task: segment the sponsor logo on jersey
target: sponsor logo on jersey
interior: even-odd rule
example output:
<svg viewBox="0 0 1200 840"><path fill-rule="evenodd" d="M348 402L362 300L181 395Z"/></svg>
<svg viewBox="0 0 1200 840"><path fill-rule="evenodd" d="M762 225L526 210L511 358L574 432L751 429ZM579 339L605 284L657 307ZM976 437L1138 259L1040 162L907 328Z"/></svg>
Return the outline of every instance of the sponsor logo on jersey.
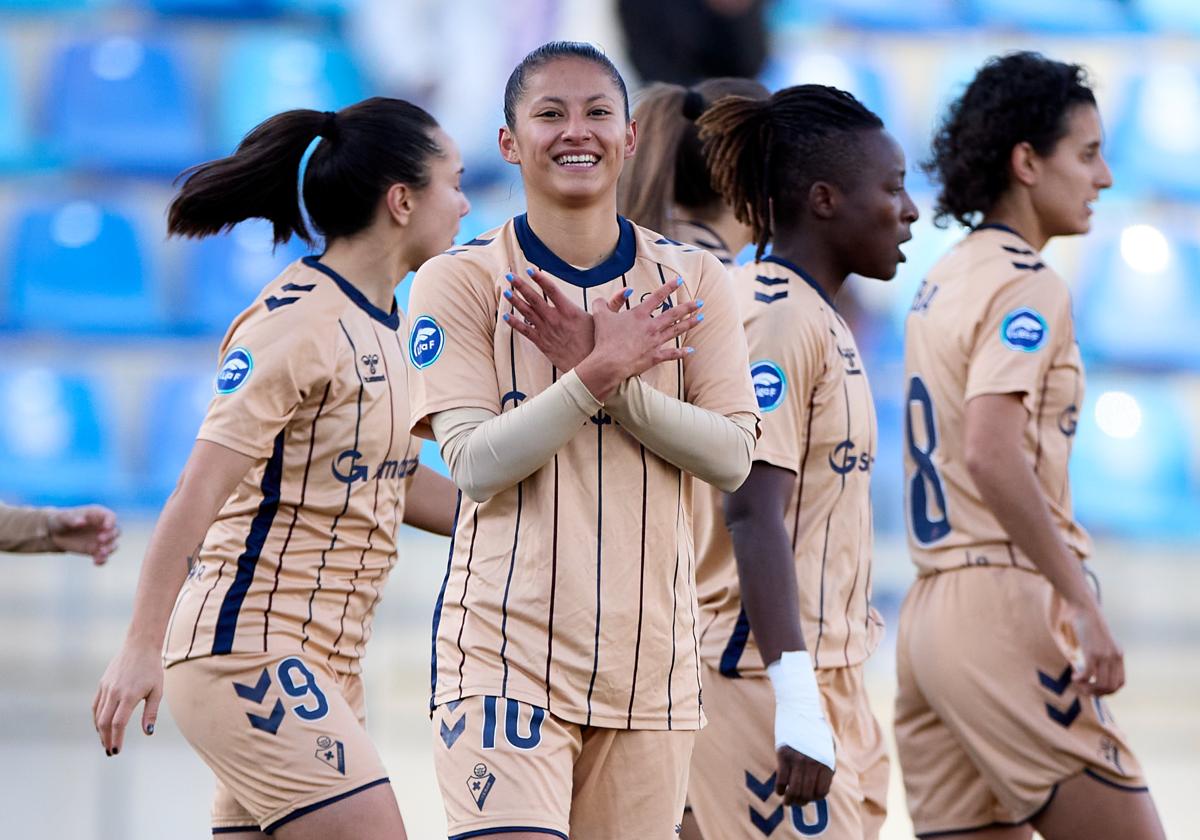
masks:
<svg viewBox="0 0 1200 840"><path fill-rule="evenodd" d="M249 377L253 369L254 362L250 351L240 346L229 351L224 358L215 380L215 391L219 394L229 394L241 387Z"/></svg>
<svg viewBox="0 0 1200 840"><path fill-rule="evenodd" d="M759 408L765 412L773 411L781 404L786 391L786 378L781 368L775 362L768 360L752 362L750 371Z"/></svg>
<svg viewBox="0 0 1200 840"><path fill-rule="evenodd" d="M413 324L410 339L410 357L413 364L418 369L427 367L435 362L440 356L444 348L445 340L445 333L433 318L427 315L422 315L416 319Z"/></svg>
<svg viewBox="0 0 1200 840"><path fill-rule="evenodd" d="M380 462L375 468L373 474L369 464L361 463L359 459L364 457L360 451L353 449L347 449L340 453L331 463L331 470L334 477L339 481L346 484L353 484L360 481L365 482L372 478L376 480L385 479L404 479L414 474L419 466L419 458L399 459L391 459Z"/></svg>
<svg viewBox="0 0 1200 840"><path fill-rule="evenodd" d="M1030 308L1020 308L1009 313L1005 316L1000 329L1001 340L1008 348L1024 352L1034 352L1040 349L1045 343L1048 333L1046 321L1037 311Z"/></svg>

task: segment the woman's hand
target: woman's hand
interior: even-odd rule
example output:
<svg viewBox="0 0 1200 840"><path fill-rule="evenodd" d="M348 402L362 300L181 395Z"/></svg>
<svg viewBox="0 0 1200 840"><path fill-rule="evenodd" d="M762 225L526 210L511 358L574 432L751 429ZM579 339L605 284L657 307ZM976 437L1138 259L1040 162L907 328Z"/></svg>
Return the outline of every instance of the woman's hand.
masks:
<svg viewBox="0 0 1200 840"><path fill-rule="evenodd" d="M142 718L142 728L146 735L153 734L163 690L163 670L161 652L157 647L139 644L127 639L122 648L107 667L98 687L92 706L94 723L107 755L117 755L122 746L126 727L137 705L145 700Z"/></svg>
<svg viewBox="0 0 1200 840"><path fill-rule="evenodd" d="M529 269L530 282L511 274L505 276L512 288L504 290L503 296L513 307L518 316L505 313L502 318L512 329L532 342L560 372L570 371L592 352L594 345L594 321L590 314L566 296L552 278L539 270ZM620 308L630 293L631 289L624 289L613 296L607 303L609 309Z"/></svg>
<svg viewBox="0 0 1200 840"><path fill-rule="evenodd" d="M595 398L603 403L622 382L663 362L681 359L693 350L689 346L674 346L674 340L697 326L704 318L699 312L704 302L694 300L663 309L663 303L684 284L681 277L673 283L667 283L646 297L638 306L625 310L620 303L596 307L592 314L595 341L593 350L576 368L577 375Z"/></svg>

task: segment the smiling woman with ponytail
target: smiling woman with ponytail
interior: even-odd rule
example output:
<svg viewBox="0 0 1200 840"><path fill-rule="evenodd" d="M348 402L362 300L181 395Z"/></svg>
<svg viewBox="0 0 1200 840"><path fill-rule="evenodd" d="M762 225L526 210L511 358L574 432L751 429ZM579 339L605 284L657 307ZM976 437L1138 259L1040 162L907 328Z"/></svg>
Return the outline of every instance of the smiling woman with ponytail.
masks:
<svg viewBox="0 0 1200 840"><path fill-rule="evenodd" d="M408 415L407 324L393 297L398 281L451 243L468 204L460 189L461 165L458 149L427 112L399 99L372 98L334 113L295 109L272 117L250 132L231 156L190 168L168 214L169 233L193 238L217 234L251 217L272 222L275 242L324 240L325 252L290 264L233 322L222 343L212 401L178 485L164 507L144 558L127 638L101 680L93 705L94 720L107 756L120 753L127 721L143 700L142 729L152 735L163 688L177 725L218 779L211 817L213 834L244 838L403 840L404 826L385 771L366 732L360 662L383 585L396 557L395 531L400 521L442 534L450 533L455 493L449 482L417 464L418 443L400 431ZM312 141L318 141L300 180L301 162ZM302 213L298 179L311 227Z"/></svg>

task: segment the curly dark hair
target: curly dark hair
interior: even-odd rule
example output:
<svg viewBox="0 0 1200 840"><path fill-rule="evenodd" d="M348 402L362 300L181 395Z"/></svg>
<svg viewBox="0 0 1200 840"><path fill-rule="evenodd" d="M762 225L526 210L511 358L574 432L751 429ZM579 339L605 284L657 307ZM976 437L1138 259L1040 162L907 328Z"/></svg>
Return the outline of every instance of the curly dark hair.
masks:
<svg viewBox="0 0 1200 840"><path fill-rule="evenodd" d="M935 208L935 225L946 227L950 218L970 228L989 212L1010 185L1009 157L1014 146L1027 141L1039 155L1049 155L1068 130L1067 120L1071 109L1080 104L1096 105L1086 69L1079 65L1055 61L1035 52L1021 51L989 59L950 108L933 139L930 159L922 163L922 169L941 185Z"/></svg>

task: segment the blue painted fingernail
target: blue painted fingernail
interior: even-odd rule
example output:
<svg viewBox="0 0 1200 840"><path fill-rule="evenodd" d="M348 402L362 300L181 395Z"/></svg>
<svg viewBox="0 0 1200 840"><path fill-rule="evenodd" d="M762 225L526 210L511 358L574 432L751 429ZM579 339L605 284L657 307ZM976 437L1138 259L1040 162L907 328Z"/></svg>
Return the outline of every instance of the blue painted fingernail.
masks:
<svg viewBox="0 0 1200 840"><path fill-rule="evenodd" d="M702 300L698 300L697 303L697 307L703 307L704 303L704 301Z"/></svg>
<svg viewBox="0 0 1200 840"><path fill-rule="evenodd" d="M512 273L509 273L505 275L506 280L511 283L516 279Z"/></svg>
<svg viewBox="0 0 1200 840"><path fill-rule="evenodd" d="M698 323L699 322L704 320L704 314L700 313L702 314L698 314L696 319Z"/></svg>
<svg viewBox="0 0 1200 840"><path fill-rule="evenodd" d="M676 285L678 286L682 286L684 282L682 278L683 277L677 277L676 280Z"/></svg>
<svg viewBox="0 0 1200 840"><path fill-rule="evenodd" d="M507 289L503 291L503 296L507 299L511 299L513 296L511 291Z"/></svg>
<svg viewBox="0 0 1200 840"><path fill-rule="evenodd" d="M633 294L633 290L630 288L626 288L623 292L623 297L627 298L629 297Z"/></svg>
<svg viewBox="0 0 1200 840"><path fill-rule="evenodd" d="M535 269L531 268L527 268L527 274L532 277L535 273Z"/></svg>
<svg viewBox="0 0 1200 840"><path fill-rule="evenodd" d="M687 353L691 354L695 352L695 348L693 347L689 346L685 348Z"/></svg>
<svg viewBox="0 0 1200 840"><path fill-rule="evenodd" d="M510 321L510 314L506 313L502 315L502 320L506 322Z"/></svg>

